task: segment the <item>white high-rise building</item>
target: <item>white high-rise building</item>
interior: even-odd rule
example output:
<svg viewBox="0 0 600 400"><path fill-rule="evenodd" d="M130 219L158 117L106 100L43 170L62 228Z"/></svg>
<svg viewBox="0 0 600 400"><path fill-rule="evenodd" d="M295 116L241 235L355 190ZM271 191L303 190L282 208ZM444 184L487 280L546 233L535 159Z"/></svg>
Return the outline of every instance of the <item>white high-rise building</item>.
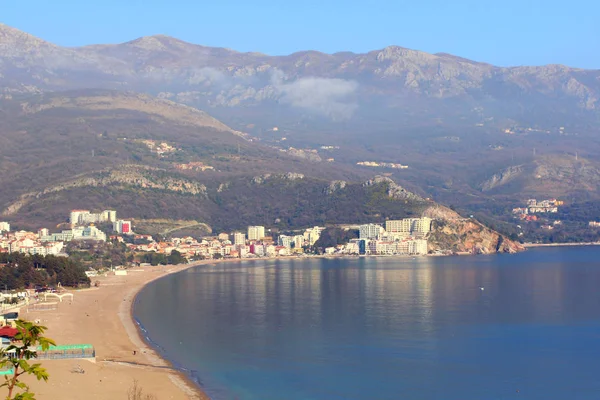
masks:
<svg viewBox="0 0 600 400"><path fill-rule="evenodd" d="M74 227L81 224L83 219L88 215L90 214L90 210L72 210L70 214L70 222L72 227Z"/></svg>
<svg viewBox="0 0 600 400"><path fill-rule="evenodd" d="M326 228L319 227L318 226L311 228L305 230L304 235L305 242L308 242L311 246L315 244L318 239L320 238L321 232Z"/></svg>
<svg viewBox="0 0 600 400"><path fill-rule="evenodd" d="M297 248L295 249L302 248L304 245L304 236L302 235L297 235L293 237L294 248Z"/></svg>
<svg viewBox="0 0 600 400"><path fill-rule="evenodd" d="M379 225L375 224L364 224L366 225L361 225L359 229L359 238L362 239L377 239L383 232L383 227Z"/></svg>
<svg viewBox="0 0 600 400"><path fill-rule="evenodd" d="M104 222L113 222L113 223L117 221L116 215L116 211L114 210L103 210L101 214L101 221Z"/></svg>
<svg viewBox="0 0 600 400"><path fill-rule="evenodd" d="M88 210L72 210L70 214L70 222L72 227L89 224L90 223L116 222L116 211L112 210L105 210L99 213L92 213Z"/></svg>
<svg viewBox="0 0 600 400"><path fill-rule="evenodd" d="M234 236L234 245L238 246L241 245L245 245L246 241L246 238L244 233L239 232L235 232L233 236Z"/></svg>
<svg viewBox="0 0 600 400"><path fill-rule="evenodd" d="M260 240L265 237L265 230L264 226L249 226L248 229L248 240Z"/></svg>
<svg viewBox="0 0 600 400"><path fill-rule="evenodd" d="M10 230L10 224L7 222L0 222L0 232L9 232Z"/></svg>

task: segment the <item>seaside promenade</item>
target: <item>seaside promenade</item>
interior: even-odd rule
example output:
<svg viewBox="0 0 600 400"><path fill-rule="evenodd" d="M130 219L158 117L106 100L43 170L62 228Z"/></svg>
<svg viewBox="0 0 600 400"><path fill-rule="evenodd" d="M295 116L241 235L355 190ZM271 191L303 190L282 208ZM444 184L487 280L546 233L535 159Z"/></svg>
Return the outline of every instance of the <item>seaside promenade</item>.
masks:
<svg viewBox="0 0 600 400"><path fill-rule="evenodd" d="M93 277L93 282L98 281L100 287L74 291L74 302L61 302L56 310L38 311L27 311L26 307L21 308L20 317L27 320L39 320L41 324L48 327L47 336L55 340L57 344L89 343L95 347L96 359L39 360L50 374L49 382L39 382L30 377L24 378L39 399L58 399L65 400L94 399L101 400L126 399L135 381L145 394L153 395L158 399L173 399L177 400L192 399L204 400L208 398L182 374L176 371L145 344L140 335L131 314L132 303L139 290L152 280L202 263L175 266L150 267L135 271L130 270L126 276Z"/></svg>

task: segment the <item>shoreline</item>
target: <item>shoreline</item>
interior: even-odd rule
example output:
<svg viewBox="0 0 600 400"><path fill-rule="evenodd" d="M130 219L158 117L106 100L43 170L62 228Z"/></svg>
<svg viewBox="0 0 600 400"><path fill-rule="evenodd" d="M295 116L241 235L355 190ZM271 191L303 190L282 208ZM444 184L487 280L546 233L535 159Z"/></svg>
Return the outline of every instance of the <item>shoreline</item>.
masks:
<svg viewBox="0 0 600 400"><path fill-rule="evenodd" d="M204 400L210 400L210 398L199 384L193 381L191 377L175 367L169 360L162 356L158 350L147 341L141 329L140 325L135 318L134 311L134 307L138 294L151 283L170 275L181 272L194 267L213 263L204 260L188 264L183 264L183 267L165 265L164 268L171 268L163 273L146 281L142 285L132 288L126 296L129 301L129 306L126 308L127 302L122 302L118 313L122 323L126 330L130 340L138 349L142 349L146 347L151 350L144 353L147 358L152 358L155 364L161 364L166 370L171 372L169 377L174 384L191 399Z"/></svg>
<svg viewBox="0 0 600 400"><path fill-rule="evenodd" d="M243 259L237 259L201 260L186 264L159 266L156 267L170 268L157 276L153 277L137 287L133 288L129 294L130 298L129 306L126 310L120 310L119 315L132 343L139 349L146 348L150 350L144 354L154 359L155 363L163 363L161 367L170 372L170 377L174 384L191 399L200 400L211 400L205 390L200 383L194 380L192 376L174 365L172 361L161 355L155 344L150 343L142 330L142 325L135 319L134 308L138 294L151 283L170 275L182 272L195 267L206 265L214 265L224 263L244 261ZM121 308L125 306L128 302L123 302Z"/></svg>
<svg viewBox="0 0 600 400"><path fill-rule="evenodd" d="M600 242L580 242L578 243L525 243L522 245L526 248L547 247L561 247L570 246L574 247L579 246L600 246Z"/></svg>
<svg viewBox="0 0 600 400"><path fill-rule="evenodd" d="M47 335L61 345L80 344L92 344L95 350L96 359L69 359L39 360L50 376L48 382L38 381L29 375L22 379L31 386L31 391L41 399L77 400L83 398L98 400L109 400L127 397L134 384L143 389L144 395L152 395L159 399L188 400L211 400L200 384L160 354L159 350L145 340L145 336L133 313L133 305L137 295L150 283L171 274L181 272L197 266L218 264L229 260L204 260L188 264L146 267L142 269L130 268L125 276L112 275L92 277L92 285L98 280L99 287L67 291L74 294L74 300L57 303L56 309L48 310L21 308L19 314L24 320L37 321L48 328ZM85 373L74 373L80 369Z"/></svg>
<svg viewBox="0 0 600 400"><path fill-rule="evenodd" d="M143 389L144 394L152 395L159 399L186 400L210 400L202 381L202 375L198 379L182 366L162 355L160 346L152 342L151 337L136 320L133 308L138 295L149 284L169 275L200 266L234 265L241 262L269 261L269 258L251 259L232 258L228 259L194 261L188 264L143 267L126 269L128 275L103 275L91 278L92 288L66 291L75 295L73 300L54 303L55 307L51 309L21 307L19 311L20 317L26 320L35 321L48 328L47 335L59 345L87 344L94 346L95 359L64 359L40 360L40 364L47 370L50 377L47 383L28 376L22 379L40 399L77 400L83 398L98 400L109 400L127 397L134 384ZM306 260L324 258L361 259L357 256L345 257L323 255L314 257L284 257L280 260ZM406 259L411 256L397 255L384 257Z"/></svg>

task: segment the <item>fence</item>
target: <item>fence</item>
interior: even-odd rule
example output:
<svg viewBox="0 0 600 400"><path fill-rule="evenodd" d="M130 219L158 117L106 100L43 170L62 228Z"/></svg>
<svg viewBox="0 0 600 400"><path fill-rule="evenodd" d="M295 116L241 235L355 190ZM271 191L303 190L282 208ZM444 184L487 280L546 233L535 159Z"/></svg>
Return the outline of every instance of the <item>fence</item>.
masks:
<svg viewBox="0 0 600 400"><path fill-rule="evenodd" d="M0 311L4 312L4 311L22 307L27 305L30 303L26 300L25 300L15 304L0 303Z"/></svg>
<svg viewBox="0 0 600 400"><path fill-rule="evenodd" d="M49 360L54 359L72 359L91 358L95 358L95 350L93 346L89 344L84 344L80 345L64 345L52 346L46 351L42 351L39 347L37 353L37 358Z"/></svg>

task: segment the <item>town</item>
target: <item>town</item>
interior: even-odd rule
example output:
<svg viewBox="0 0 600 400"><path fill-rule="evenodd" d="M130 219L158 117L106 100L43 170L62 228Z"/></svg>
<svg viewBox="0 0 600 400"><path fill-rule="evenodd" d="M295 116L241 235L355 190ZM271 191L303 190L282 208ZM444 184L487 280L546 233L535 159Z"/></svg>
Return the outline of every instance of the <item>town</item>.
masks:
<svg viewBox="0 0 600 400"><path fill-rule="evenodd" d="M153 253L168 256L175 251L188 260L231 258L250 258L325 255L335 256L352 255L426 255L428 251L428 236L431 232L432 220L427 217L385 221L385 226L374 224L346 226L342 230L349 233L348 240L343 243L327 243L323 246L317 246L326 228L317 226L294 232L283 233L268 230L263 226L248 226L246 232L238 231L196 238L190 236L165 239L146 234L135 233L132 220L118 219L116 210L106 210L96 213L85 210L72 210L70 214L70 229L64 229L59 232L51 232L46 228L41 228L37 232L23 231L12 231L9 223L0 221L0 252L42 255L68 256L67 244L81 242L106 242L123 244L130 253Z"/></svg>
<svg viewBox="0 0 600 400"><path fill-rule="evenodd" d="M539 201L535 199L528 199L526 207L519 207L512 210L513 215L521 219L526 220L537 220L534 214L541 213L557 213L560 206L564 205L563 201L555 199L551 199Z"/></svg>

